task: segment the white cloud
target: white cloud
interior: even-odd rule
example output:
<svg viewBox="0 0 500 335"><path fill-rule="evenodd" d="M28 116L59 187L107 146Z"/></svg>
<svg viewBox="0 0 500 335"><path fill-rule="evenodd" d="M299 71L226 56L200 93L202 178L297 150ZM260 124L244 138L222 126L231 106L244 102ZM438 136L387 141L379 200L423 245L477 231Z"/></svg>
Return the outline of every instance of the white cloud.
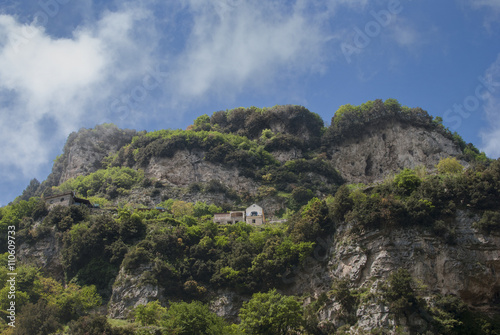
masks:
<svg viewBox="0 0 500 335"><path fill-rule="evenodd" d="M486 82L489 82L491 85L485 96L485 103L484 107L485 117L489 125L487 129L481 130L480 135L482 139L482 148L488 156L496 158L500 157L500 53L495 62L489 67L484 76Z"/></svg>
<svg viewBox="0 0 500 335"><path fill-rule="evenodd" d="M179 62L176 76L180 95L184 97L198 97L208 93L229 92L236 93L245 86L273 79L275 75L284 69L293 72L320 71L322 66L322 56L328 36L321 29L322 22L316 22L303 6L301 1L292 7L276 2L269 3L265 2L256 3L252 1L233 1L231 6L215 6L202 1L193 0L188 3L193 14L193 27L187 43L187 47Z"/></svg>
<svg viewBox="0 0 500 335"><path fill-rule="evenodd" d="M389 26L391 38L401 47L412 49L417 47L422 44L423 38L418 30L414 28L409 20L405 19L401 17L395 17L393 21Z"/></svg>
<svg viewBox="0 0 500 335"><path fill-rule="evenodd" d="M500 0L457 0L462 4L475 10L483 10L484 14L483 24L485 29L490 33L494 33L496 32L495 28L498 24L498 20L500 13Z"/></svg>
<svg viewBox="0 0 500 335"><path fill-rule="evenodd" d="M500 10L500 1L498 0L469 0L470 5L473 7L478 8L487 7L491 9L498 10Z"/></svg>
<svg viewBox="0 0 500 335"><path fill-rule="evenodd" d="M123 10L119 12L108 12L92 27L83 26L76 29L71 38L55 38L47 34L43 27L34 25L23 25L10 15L0 15L0 140L2 144L2 159L0 163L0 175L4 178L13 178L22 174L26 176L34 176L40 166L50 161L49 153L72 131L81 127L83 119L100 118L100 110L93 107L106 105L113 94L118 94L129 81L140 77L152 63L146 37L131 34L149 26L143 22L147 13L136 8ZM144 28L138 29L139 23Z"/></svg>

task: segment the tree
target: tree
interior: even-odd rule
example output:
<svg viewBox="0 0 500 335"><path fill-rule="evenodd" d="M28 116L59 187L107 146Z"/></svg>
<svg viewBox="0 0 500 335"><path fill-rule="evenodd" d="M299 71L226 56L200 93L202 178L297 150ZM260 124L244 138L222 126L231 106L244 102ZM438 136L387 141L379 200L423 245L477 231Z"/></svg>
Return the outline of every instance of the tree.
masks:
<svg viewBox="0 0 500 335"><path fill-rule="evenodd" d="M141 217L137 213L133 213L129 218L122 220L121 224L119 228L119 232L121 236L125 242L138 238L142 237L146 230L146 226L143 222Z"/></svg>
<svg viewBox="0 0 500 335"><path fill-rule="evenodd" d="M190 203L178 200L180 201L175 201L172 205L171 210L175 218L176 217L177 218L185 216L192 216L194 212L194 204Z"/></svg>
<svg viewBox="0 0 500 335"><path fill-rule="evenodd" d="M75 321L72 321L69 325L69 335L98 335L107 334L111 335L114 334L112 326L108 322L107 318L103 315L91 314L93 315L84 316Z"/></svg>
<svg viewBox="0 0 500 335"><path fill-rule="evenodd" d="M394 177L394 181L396 186L400 189L404 191L404 193L409 194L419 187L421 183L421 179L416 175L415 171L406 168Z"/></svg>
<svg viewBox="0 0 500 335"><path fill-rule="evenodd" d="M290 207L294 210L298 210L303 205L304 205L310 200L314 197L314 195L312 191L302 186L301 186L294 188L291 195L292 197L293 202Z"/></svg>
<svg viewBox="0 0 500 335"><path fill-rule="evenodd" d="M30 198L35 196L36 192L40 186L41 185L39 181L35 178L31 180L29 184L24 191L23 191L21 196L16 199L17 200L23 200L28 201Z"/></svg>
<svg viewBox="0 0 500 335"><path fill-rule="evenodd" d="M300 304L294 296L283 296L274 289L266 293L255 293L250 301L244 303L240 311L239 315L242 321L241 328L246 332L250 334L269 335L290 334L300 330L303 319L302 316L302 310Z"/></svg>
<svg viewBox="0 0 500 335"><path fill-rule="evenodd" d="M210 124L210 117L206 114L204 114L195 119L194 122L195 130L202 131L200 130L208 131L211 129Z"/></svg>
<svg viewBox="0 0 500 335"><path fill-rule="evenodd" d="M47 303L43 300L39 300L36 304L29 303L22 308L16 321L15 335L45 335L53 333L62 327L57 316L59 312L57 307Z"/></svg>
<svg viewBox="0 0 500 335"><path fill-rule="evenodd" d="M436 168L437 168L439 173L446 174L444 173L454 174L462 172L462 171L464 167L459 163L455 157L446 157L448 158L441 159L437 165Z"/></svg>
<svg viewBox="0 0 500 335"><path fill-rule="evenodd" d="M91 310L101 305L102 299L97 293L95 286L85 286L80 288L78 285L73 284L69 284L65 290L51 300L56 305L60 307L61 321L66 322L76 319Z"/></svg>
<svg viewBox="0 0 500 335"><path fill-rule="evenodd" d="M401 111L401 106L399 102L395 99L390 98L384 101L384 103L385 109L390 112L394 114L395 114L400 111Z"/></svg>
<svg viewBox="0 0 500 335"><path fill-rule="evenodd" d="M167 328L168 334L189 335L216 335L225 334L224 330L226 325L223 319L210 311L209 307L198 301L194 301L190 303L183 302L171 304L166 313L160 322L161 326Z"/></svg>
<svg viewBox="0 0 500 335"><path fill-rule="evenodd" d="M413 279L410 274L406 269L400 268L396 272L391 273L387 281L383 287L384 293L384 297L389 303L392 311L397 314L408 312L417 307L418 301L413 287L415 286Z"/></svg>
<svg viewBox="0 0 500 335"><path fill-rule="evenodd" d="M351 197L350 198L350 193L349 188L345 185L341 185L337 191L331 204L331 209L333 216L336 220L340 221L344 220L345 214L351 210L353 206L353 201Z"/></svg>
<svg viewBox="0 0 500 335"><path fill-rule="evenodd" d="M141 305L137 306L134 310L134 315L137 322L144 326L151 325L157 325L160 319L167 311L167 309L161 306L158 300L149 302L145 305Z"/></svg>

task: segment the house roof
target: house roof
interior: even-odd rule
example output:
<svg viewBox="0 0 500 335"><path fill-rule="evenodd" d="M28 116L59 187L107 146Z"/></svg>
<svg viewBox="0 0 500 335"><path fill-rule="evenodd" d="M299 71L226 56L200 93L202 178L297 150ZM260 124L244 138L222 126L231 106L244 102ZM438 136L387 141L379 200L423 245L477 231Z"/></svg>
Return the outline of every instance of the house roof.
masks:
<svg viewBox="0 0 500 335"><path fill-rule="evenodd" d="M78 198L74 196L74 201L78 203L82 203L84 204L91 205L91 203L88 199Z"/></svg>
<svg viewBox="0 0 500 335"><path fill-rule="evenodd" d="M71 190L70 192L67 192L63 193L50 196L44 197L42 198L45 200L47 200L55 198L62 197L67 195L71 195L74 196L74 194Z"/></svg>
<svg viewBox="0 0 500 335"><path fill-rule="evenodd" d="M247 209L254 208L261 208L262 210L262 207L256 204L254 204L250 205Z"/></svg>

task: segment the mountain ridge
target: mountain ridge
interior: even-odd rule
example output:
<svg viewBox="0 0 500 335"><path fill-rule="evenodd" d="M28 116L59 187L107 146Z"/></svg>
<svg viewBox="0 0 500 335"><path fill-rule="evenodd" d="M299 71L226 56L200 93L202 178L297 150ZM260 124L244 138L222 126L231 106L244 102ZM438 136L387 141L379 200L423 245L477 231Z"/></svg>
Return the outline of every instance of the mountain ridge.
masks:
<svg viewBox="0 0 500 335"><path fill-rule="evenodd" d="M69 136L62 155L55 161L52 172L44 182L23 199L48 193L52 187L57 187L66 180L97 171L104 164L111 166L127 166L135 169L147 167L149 158L154 157L155 162L169 157L179 150L188 150L184 157L190 157L191 173L196 176L196 166L210 162L227 166L247 165L237 167L236 175L254 180L256 186L249 188L253 193L260 186L270 185L262 182L264 171L258 176L247 167L258 169L256 165L269 164L272 157L283 166L288 161L305 159L309 162L321 160L327 169L336 170L339 176L328 181L328 185L341 184L340 177L349 182L367 182L380 181L402 169L423 165L431 171L442 157L455 155L466 165L477 157L486 158L470 144L466 145L457 133L453 134L421 109L402 106L392 98L385 101L377 100L358 106L345 105L340 107L333 118L330 126L326 128L320 117L301 106L275 106L271 108L238 108L227 111L214 112L212 116L204 115L199 117L185 131L171 130L146 133L127 129L122 130L113 125L102 125L92 129L83 129ZM162 178L157 169L146 168L147 174L157 180ZM183 172L181 168L173 184L165 180L169 185L186 184L181 180ZM190 134L206 133L194 140ZM393 138L387 141L385 131L389 131ZM415 136L405 136L409 130L413 130ZM206 176L199 181L206 183L211 180ZM263 158L256 150L269 156ZM370 149L363 148L365 144L372 145ZM280 191L284 188L271 185ZM235 137L228 140L224 136ZM362 128L366 131L357 133ZM191 182L198 182L195 177Z"/></svg>

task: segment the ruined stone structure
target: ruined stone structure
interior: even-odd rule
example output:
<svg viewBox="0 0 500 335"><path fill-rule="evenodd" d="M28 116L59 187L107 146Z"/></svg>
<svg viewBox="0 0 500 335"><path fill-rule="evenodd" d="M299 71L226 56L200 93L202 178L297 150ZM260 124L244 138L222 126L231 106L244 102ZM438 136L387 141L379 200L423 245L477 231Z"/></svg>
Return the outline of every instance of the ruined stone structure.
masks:
<svg viewBox="0 0 500 335"><path fill-rule="evenodd" d="M241 211L232 211L229 213L224 213L214 214L214 218L213 221L220 224L234 224L237 222L244 222L245 220L245 212Z"/></svg>
<svg viewBox="0 0 500 335"><path fill-rule="evenodd" d="M75 193L71 191L72 192L68 192L47 197L44 198L46 204L48 209L50 210L54 207L58 205L66 206L75 205L81 205L89 207L93 207L89 200L76 197Z"/></svg>

